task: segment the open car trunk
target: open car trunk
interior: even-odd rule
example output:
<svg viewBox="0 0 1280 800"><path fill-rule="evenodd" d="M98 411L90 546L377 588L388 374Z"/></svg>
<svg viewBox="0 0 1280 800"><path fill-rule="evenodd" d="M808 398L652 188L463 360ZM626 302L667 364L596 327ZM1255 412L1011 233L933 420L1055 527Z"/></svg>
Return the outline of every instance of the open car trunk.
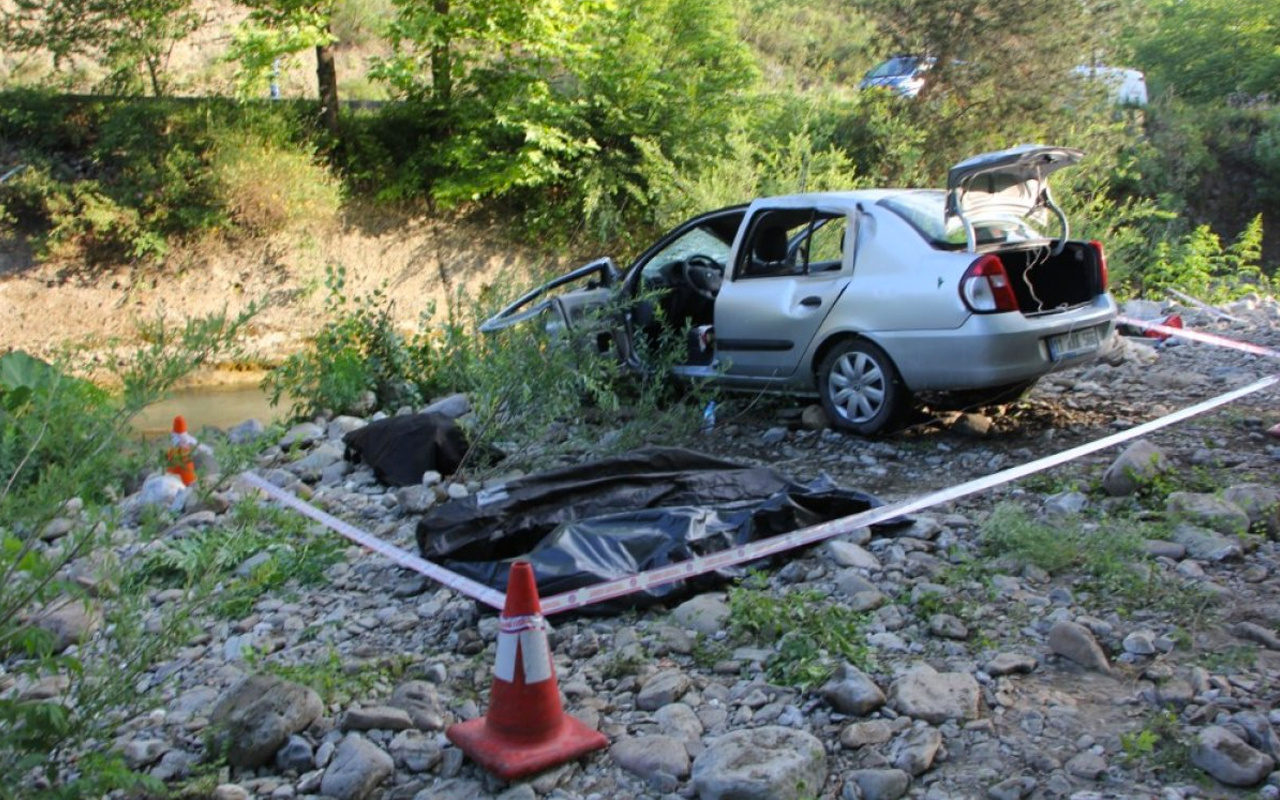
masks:
<svg viewBox="0 0 1280 800"><path fill-rule="evenodd" d="M1098 251L1087 243L1069 240L1059 254L1053 255L1054 245L1047 243L1038 245L1003 248L996 252L1004 265L1022 313L1027 316L1059 312L1090 303L1103 290Z"/></svg>

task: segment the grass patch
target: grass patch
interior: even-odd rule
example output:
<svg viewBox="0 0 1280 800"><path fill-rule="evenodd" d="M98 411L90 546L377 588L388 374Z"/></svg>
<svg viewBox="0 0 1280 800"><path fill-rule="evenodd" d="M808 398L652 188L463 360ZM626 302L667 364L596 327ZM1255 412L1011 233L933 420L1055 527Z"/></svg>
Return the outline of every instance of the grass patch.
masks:
<svg viewBox="0 0 1280 800"><path fill-rule="evenodd" d="M250 653L247 660L251 668L314 689L327 707L344 706L356 700L376 699L393 683L404 677L408 665L412 662L412 657L405 655L374 661L353 662L342 656L334 649L330 649L324 656L313 661L294 664L283 664L269 661Z"/></svg>
<svg viewBox="0 0 1280 800"><path fill-rule="evenodd" d="M291 582L301 587L322 584L325 570L341 558L341 542L337 537L311 534L304 519L286 510L244 500L231 509L229 524L195 530L164 540L155 540L138 566L128 574L126 591L150 588L183 588L197 597L207 597L213 614L224 619L239 619L250 613L255 603L266 593L280 590Z"/></svg>
<svg viewBox="0 0 1280 800"><path fill-rule="evenodd" d="M866 616L831 600L826 594L816 590L794 590L775 595L768 591L767 580L759 575L752 575L729 591L731 638L737 642L772 645L775 651L766 664L766 674L772 681L806 690L825 682L843 661L865 669L872 668L870 650L863 644Z"/></svg>
<svg viewBox="0 0 1280 800"><path fill-rule="evenodd" d="M1093 594L1098 602L1125 616L1136 608L1155 609L1177 613L1191 620L1199 620L1214 602L1214 596L1193 584L1185 584L1162 573L1152 559L1146 555L1142 542L1148 538L1159 538L1162 529L1149 523L1125 519L1108 520L1101 523L1086 523L1056 520L1052 525L1033 518L1022 508L1014 504L1003 504L997 507L982 529L981 542L983 555L1009 567L1033 565L1053 575L1074 574L1078 588Z"/></svg>

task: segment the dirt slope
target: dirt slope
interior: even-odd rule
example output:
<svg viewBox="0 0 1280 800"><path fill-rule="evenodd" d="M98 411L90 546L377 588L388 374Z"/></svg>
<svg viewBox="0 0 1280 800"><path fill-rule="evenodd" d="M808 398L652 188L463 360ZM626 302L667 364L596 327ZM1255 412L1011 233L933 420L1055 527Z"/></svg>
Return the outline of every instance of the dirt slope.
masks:
<svg viewBox="0 0 1280 800"><path fill-rule="evenodd" d="M37 264L20 241L0 244L0 350L22 349L46 358L67 342L86 343L103 351L102 339L120 339L123 346L136 339L136 321L162 316L173 321L227 310L234 313L255 302L267 304L254 325L248 345L256 357L269 363L297 349L322 321L327 266L346 268L346 297L357 299L383 286L393 302L392 313L407 330L420 323L420 316L435 303L443 313L447 300L461 291L473 297L487 286L520 287L529 284L529 275L551 267L546 259L506 243L499 229L475 222L383 217L375 222L349 222L331 231L314 231L226 248L206 246L172 254L161 266L85 274L75 263Z"/></svg>

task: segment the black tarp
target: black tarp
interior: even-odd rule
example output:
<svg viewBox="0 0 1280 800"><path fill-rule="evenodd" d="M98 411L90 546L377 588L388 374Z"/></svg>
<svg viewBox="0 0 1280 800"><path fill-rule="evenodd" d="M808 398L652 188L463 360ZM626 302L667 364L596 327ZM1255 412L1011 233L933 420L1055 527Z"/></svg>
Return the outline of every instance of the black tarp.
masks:
<svg viewBox="0 0 1280 800"><path fill-rule="evenodd" d="M434 470L444 475L452 475L464 460L469 448L465 434L451 417L436 412L394 416L375 421L343 436L346 460L357 463L362 462L370 466L379 481L389 486L407 486L419 484L425 471Z"/></svg>
<svg viewBox="0 0 1280 800"><path fill-rule="evenodd" d="M504 590L510 560L518 558L532 562L540 593L544 596L651 569L867 510L881 504L874 496L838 487L825 478L801 485L769 468L743 465L684 449L650 448L530 476L431 509L418 521L417 538L421 555L499 590ZM699 579L656 588L584 611L600 613L673 599L741 574L740 567L722 570Z"/></svg>

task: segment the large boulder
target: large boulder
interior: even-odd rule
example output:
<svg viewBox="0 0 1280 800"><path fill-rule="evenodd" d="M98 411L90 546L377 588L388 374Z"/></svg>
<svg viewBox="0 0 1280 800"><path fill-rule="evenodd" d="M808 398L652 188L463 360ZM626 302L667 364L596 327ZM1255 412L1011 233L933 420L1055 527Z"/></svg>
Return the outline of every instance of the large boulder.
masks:
<svg viewBox="0 0 1280 800"><path fill-rule="evenodd" d="M889 702L899 713L935 724L940 724L950 719L966 721L975 719L979 716L980 688L973 675L966 673L939 673L930 668L922 666L898 678L890 687Z"/></svg>
<svg viewBox="0 0 1280 800"><path fill-rule="evenodd" d="M251 675L233 686L220 698L210 717L217 747L226 751L228 761L232 766L255 767L267 764L290 735L302 731L322 714L323 704L318 694L309 688L271 675Z"/></svg>
<svg viewBox="0 0 1280 800"><path fill-rule="evenodd" d="M1118 496L1132 494L1140 488L1151 483L1156 477L1170 469L1169 460L1161 450L1146 440L1139 440L1132 443L1105 471L1102 480L1103 488L1109 495Z"/></svg>
<svg viewBox="0 0 1280 800"><path fill-rule="evenodd" d="M694 761L692 775L699 800L799 800L803 798L820 796L826 779L826 753L820 740L806 732L778 726L733 731L716 739Z"/></svg>

